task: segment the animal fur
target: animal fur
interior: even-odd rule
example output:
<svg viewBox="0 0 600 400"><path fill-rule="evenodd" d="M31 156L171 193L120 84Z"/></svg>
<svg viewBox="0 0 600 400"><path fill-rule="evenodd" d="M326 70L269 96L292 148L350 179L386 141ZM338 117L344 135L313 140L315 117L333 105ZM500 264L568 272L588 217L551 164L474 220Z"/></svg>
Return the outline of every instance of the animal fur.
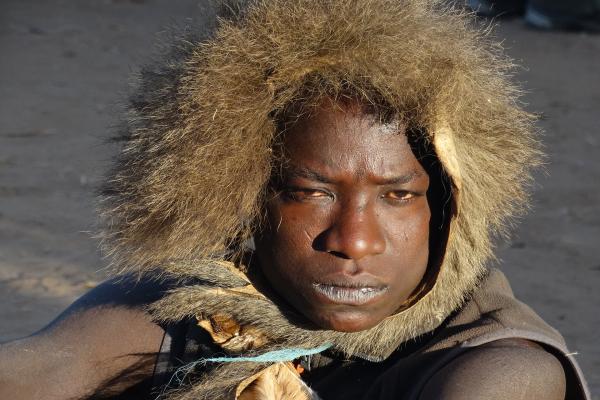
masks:
<svg viewBox="0 0 600 400"><path fill-rule="evenodd" d="M472 25L471 16L432 0L255 0L221 20L206 40L183 40L160 68L143 73L137 94L132 101L123 151L103 190L103 214L106 218L105 245L120 271L198 278L201 284L183 287L153 306L157 319L175 320L192 315L212 315L225 310L239 325L256 327L273 339L261 349L266 351L290 345L313 347L329 341L342 353L384 359L396 345L436 328L452 311L458 309L485 272L485 265L493 256L492 237L503 233L526 207L530 169L539 162L540 155L532 117L520 108L518 88L509 82L513 63L502 55L500 47ZM386 103L407 127L418 128L433 145L452 184L454 208L445 255L431 288L414 305L364 332L348 333L318 330L303 325L302 318L263 297L240 294L215 295L215 287L240 287L248 284L241 275L215 262L242 254L244 244L261 223L267 183L276 164L272 157L278 118L295 103L310 107L326 96L336 98L350 91L364 103ZM219 398L231 392L231 385L256 372L257 365L223 367L179 398Z"/></svg>

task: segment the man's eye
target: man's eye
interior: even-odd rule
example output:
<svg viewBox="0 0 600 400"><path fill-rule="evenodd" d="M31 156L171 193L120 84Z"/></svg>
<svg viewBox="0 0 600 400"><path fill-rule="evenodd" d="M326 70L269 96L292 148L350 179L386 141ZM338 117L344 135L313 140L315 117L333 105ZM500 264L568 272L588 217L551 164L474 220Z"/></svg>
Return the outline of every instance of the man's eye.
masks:
<svg viewBox="0 0 600 400"><path fill-rule="evenodd" d="M325 191L313 189L307 189L291 188L283 191L283 195L287 198L293 200L299 201L308 200L315 200L327 198L331 198L331 195Z"/></svg>
<svg viewBox="0 0 600 400"><path fill-rule="evenodd" d="M398 191L391 191L385 194L384 197L391 200L400 201L409 201L415 198L416 194L412 192L400 190Z"/></svg>

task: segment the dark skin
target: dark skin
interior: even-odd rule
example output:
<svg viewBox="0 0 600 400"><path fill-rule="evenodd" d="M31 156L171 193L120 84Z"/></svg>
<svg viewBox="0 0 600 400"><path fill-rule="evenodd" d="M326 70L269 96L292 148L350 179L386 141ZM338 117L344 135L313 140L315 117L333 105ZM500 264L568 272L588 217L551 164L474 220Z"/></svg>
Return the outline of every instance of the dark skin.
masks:
<svg viewBox="0 0 600 400"><path fill-rule="evenodd" d="M402 128L395 123L379 124L372 117L363 113L358 103L342 107L327 100L308 120L301 121L285 134L283 144L285 161L281 177L275 184L276 192L267 205L268 225L256 242L259 263L274 288L286 288L279 293L298 310L320 327L349 332L370 328L398 310L422 279L428 263L430 212L426 195L430 179L413 153ZM325 284L330 287L320 290L314 285ZM367 293L361 297L360 288Z"/></svg>
<svg viewBox="0 0 600 400"><path fill-rule="evenodd" d="M257 238L258 257L265 274L282 297L315 323L325 328L354 331L371 327L397 310L420 282L427 266L430 211L426 196L429 179L411 151L401 127L377 122L356 103L335 105L326 100L311 120L300 122L284 136L283 153L290 161L284 164L282 179L274 179L275 194L267 206L268 226ZM79 399L103 392L98 398L115 398L121 392L126 399L148 398L142 387L152 376L155 361L165 330L152 321L143 307L161 296L169 286L145 281L126 280L105 282L82 297L46 328L32 336L0 346L0 399ZM539 346L529 341L511 339L480 346L453 360L428 382L420 399L476 399L505 400L517 398L553 400L565 399L565 375L559 361ZM391 368L381 380L391 385L399 379Z"/></svg>

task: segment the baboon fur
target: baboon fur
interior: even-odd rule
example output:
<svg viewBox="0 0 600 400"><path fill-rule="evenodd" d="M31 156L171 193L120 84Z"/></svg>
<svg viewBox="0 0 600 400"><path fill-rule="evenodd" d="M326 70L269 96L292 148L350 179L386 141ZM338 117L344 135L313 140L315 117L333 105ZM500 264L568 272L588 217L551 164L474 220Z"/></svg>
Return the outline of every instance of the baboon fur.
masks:
<svg viewBox="0 0 600 400"><path fill-rule="evenodd" d="M463 303L486 271L485 265L493 258L493 237L504 232L526 207L531 167L539 163L540 153L532 117L521 108L518 88L510 82L513 66L483 28L477 27L470 15L435 0L258 0L230 9L206 38L181 40L160 68L143 72L137 94L130 103L124 148L103 190L102 210L106 223L104 243L120 272L198 279L199 284L183 286L151 307L158 320L177 320L190 316L226 312L242 326L256 326L270 338L269 343L254 351L259 353L287 347L314 347L330 342L337 352L383 359L399 344L435 328ZM407 309L388 318L367 331L348 333L320 330L305 324L300 316L263 297L222 292L216 297L215 288L245 286L244 274L227 269L220 260L234 260L264 219L263 205L272 169L276 167L272 149L277 137L277 120L295 103L309 108L326 98L340 98L350 92L364 104L386 104L406 126L417 129L434 148L451 183L453 208L445 254L432 288ZM250 362L220 366L190 389L172 394L181 399L230 397L235 384L261 367Z"/></svg>

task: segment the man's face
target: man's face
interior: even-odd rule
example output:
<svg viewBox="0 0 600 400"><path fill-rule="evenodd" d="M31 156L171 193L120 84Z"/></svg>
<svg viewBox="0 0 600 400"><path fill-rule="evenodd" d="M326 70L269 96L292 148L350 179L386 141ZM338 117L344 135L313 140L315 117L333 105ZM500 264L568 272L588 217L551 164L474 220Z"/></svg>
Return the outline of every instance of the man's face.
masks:
<svg viewBox="0 0 600 400"><path fill-rule="evenodd" d="M326 100L309 119L299 122L286 132L283 141L284 161L281 168L282 175L274 185L275 194L266 205L268 223L256 240L258 259L265 276L279 294L305 316L322 328L351 332L370 328L399 309L420 282L427 268L430 211L426 195L430 178L414 155L401 127L375 122L374 117L364 114L358 104L338 106Z"/></svg>

